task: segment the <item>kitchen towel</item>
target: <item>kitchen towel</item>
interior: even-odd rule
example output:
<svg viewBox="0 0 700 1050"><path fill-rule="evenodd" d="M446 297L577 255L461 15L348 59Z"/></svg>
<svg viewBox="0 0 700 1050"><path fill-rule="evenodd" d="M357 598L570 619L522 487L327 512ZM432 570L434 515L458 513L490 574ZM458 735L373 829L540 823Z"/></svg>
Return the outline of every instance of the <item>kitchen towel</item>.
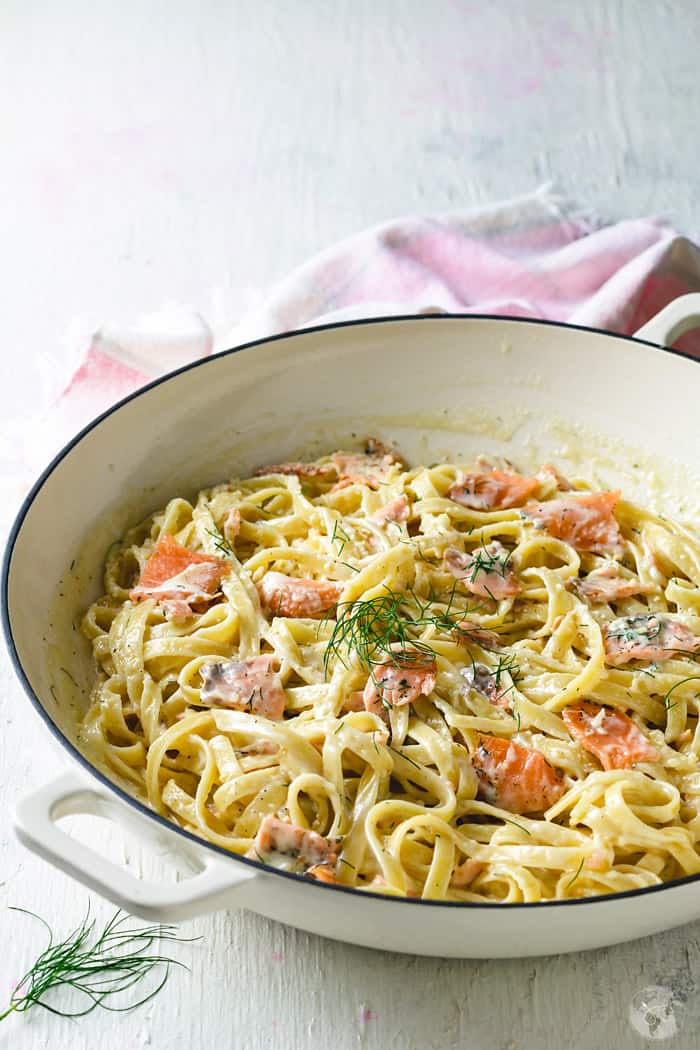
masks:
<svg viewBox="0 0 700 1050"><path fill-rule="evenodd" d="M79 355L79 362L35 432L45 460L48 441L54 450L99 412L154 377L186 363L246 341L331 320L423 311L432 307L449 312L494 314L565 321L631 334L670 301L683 293L700 290L700 249L660 219L634 219L607 224L581 211L546 186L529 195L474 210L431 217L408 217L387 222L354 235L310 259L262 297L260 305L215 334L205 316L190 307L172 305L132 325L110 323L97 330ZM677 345L700 357L700 330L684 336Z"/></svg>

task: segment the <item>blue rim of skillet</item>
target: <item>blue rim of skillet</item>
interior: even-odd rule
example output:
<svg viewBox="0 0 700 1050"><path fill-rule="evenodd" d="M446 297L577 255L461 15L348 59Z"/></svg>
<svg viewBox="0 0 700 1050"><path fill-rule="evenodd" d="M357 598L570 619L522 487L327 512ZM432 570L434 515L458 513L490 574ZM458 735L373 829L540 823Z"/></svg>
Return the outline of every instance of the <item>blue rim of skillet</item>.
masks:
<svg viewBox="0 0 700 1050"><path fill-rule="evenodd" d="M468 909L532 909L610 903L625 898L641 896L700 881L700 874L686 876L651 886L589 897L529 902L477 902L443 901L387 895L350 886L320 883L301 874L286 872L234 853L204 839L172 822L123 790L88 760L53 721L29 682L16 649L10 621L8 599L9 578L15 544L25 518L42 487L58 466L91 431L126 404L177 376L198 369L244 350L292 338L309 333L375 324L406 322L430 324L457 319L494 321L581 331L652 348L700 364L700 360L686 352L637 338L587 326L547 320L488 314L449 313L445 314L413 314L372 317L312 326L254 340L188 364L164 374L123 398L88 423L59 451L40 475L24 500L12 526L3 559L0 587L3 632L14 670L33 706L52 734L89 775L95 778L124 802L170 831L181 835L192 844L246 865L265 874L294 880L321 891L344 894L407 906Z"/></svg>

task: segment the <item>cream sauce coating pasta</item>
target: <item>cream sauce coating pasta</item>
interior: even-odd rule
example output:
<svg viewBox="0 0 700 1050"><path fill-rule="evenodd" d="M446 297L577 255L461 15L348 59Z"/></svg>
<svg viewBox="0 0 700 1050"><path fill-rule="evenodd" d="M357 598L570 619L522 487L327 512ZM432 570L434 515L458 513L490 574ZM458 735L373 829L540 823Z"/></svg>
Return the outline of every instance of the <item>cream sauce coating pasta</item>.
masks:
<svg viewBox="0 0 700 1050"><path fill-rule="evenodd" d="M312 464L279 464L201 492L193 504L180 497L127 533L106 559L105 593L84 616L83 631L92 643L98 673L82 732L92 759L176 824L225 849L316 878L382 894L451 901L522 902L580 897L633 889L700 872L700 538L686 528L609 493L591 493L580 480L571 484L550 466L525 479L509 464L406 466L393 451L370 439L365 453L335 453Z"/></svg>

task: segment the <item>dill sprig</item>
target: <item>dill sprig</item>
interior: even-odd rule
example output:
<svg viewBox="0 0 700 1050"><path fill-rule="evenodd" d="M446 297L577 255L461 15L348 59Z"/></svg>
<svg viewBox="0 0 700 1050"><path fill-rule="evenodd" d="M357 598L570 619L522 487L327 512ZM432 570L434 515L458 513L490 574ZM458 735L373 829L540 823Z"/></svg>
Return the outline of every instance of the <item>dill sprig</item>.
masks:
<svg viewBox="0 0 700 1050"><path fill-rule="evenodd" d="M339 559L342 554L346 544L352 542L350 537L340 524L340 522L337 518L334 523L333 531L330 538L332 543L337 544L337 556Z"/></svg>
<svg viewBox="0 0 700 1050"><path fill-rule="evenodd" d="M31 916L43 924L48 933L48 944L13 990L8 1008L0 1015L0 1021L12 1013L23 1013L37 1005L59 1016L75 1018L87 1015L98 1007L115 1012L127 1012L149 1001L163 988L169 976L171 966L187 967L181 962L166 955L151 953L152 946L159 941L190 941L198 938L180 938L172 924L157 924L139 927L128 925L130 917L118 910L99 933L89 911L79 925L60 942L55 942L52 929L41 916L22 908L11 908ZM163 968L162 977L157 985L141 998L122 1006L114 1006L107 1002L110 997L124 993L159 968ZM73 1010L60 1008L49 1003L45 998L48 993L65 988L78 992L86 1004Z"/></svg>
<svg viewBox="0 0 700 1050"><path fill-rule="evenodd" d="M660 635L662 627L662 620L655 614L642 614L632 617L625 617L614 620L606 627L606 637L616 639L629 643L637 642L642 643L650 643Z"/></svg>
<svg viewBox="0 0 700 1050"><path fill-rule="evenodd" d="M513 825L523 832L529 836L533 835L528 828L516 821L510 818L499 816L501 817L497 818L502 820L506 823Z"/></svg>
<svg viewBox="0 0 700 1050"><path fill-rule="evenodd" d="M522 676L522 672L514 654L508 653L504 655L499 655L496 667L491 672L493 676L496 689L504 695L515 687ZM506 673L509 675L512 683L502 693L500 689L502 676Z"/></svg>
<svg viewBox="0 0 700 1050"><path fill-rule="evenodd" d="M402 611L406 601L406 596L387 588L386 592L370 599L338 604L335 611L336 622L324 653L324 670L327 676L331 658L334 654L346 667L345 653L355 652L359 665L369 673L387 657L398 663L397 652L401 652L401 663L424 659L433 652L428 645L412 639L409 632L414 623L404 616Z"/></svg>
<svg viewBox="0 0 700 1050"><path fill-rule="evenodd" d="M673 685L669 689L662 698L666 711L668 712L678 704L669 702L671 694L679 687L690 681L699 680L700 676L695 675L693 676L689 676L680 680Z"/></svg>
<svg viewBox="0 0 700 1050"><path fill-rule="evenodd" d="M583 868L584 862L585 857L582 857L578 867L575 873L571 879L566 883L565 889L568 890L578 878Z"/></svg>
<svg viewBox="0 0 700 1050"><path fill-rule="evenodd" d="M205 530L213 539L214 546L219 552L231 557L236 557L234 548L231 546L218 529L214 528Z"/></svg>
<svg viewBox="0 0 700 1050"><path fill-rule="evenodd" d="M427 643L414 637L420 629L429 626L446 633L456 630L464 615L472 610L460 611L458 615L452 613L455 591L453 586L445 608L433 609L434 595L422 602L412 589L407 594L395 591L387 586L384 592L369 599L339 604L332 612L336 620L324 654L324 672L328 675L330 660L334 656L347 668L346 658L349 653L354 653L361 668L371 675L377 665L387 662L400 666L425 663L426 658L434 657L434 651Z"/></svg>
<svg viewBox="0 0 700 1050"><path fill-rule="evenodd" d="M468 569L470 574L467 578L471 583L475 582L479 572L497 575L505 579L507 571L513 552L499 546L489 551L489 544L475 550L470 556L471 560Z"/></svg>

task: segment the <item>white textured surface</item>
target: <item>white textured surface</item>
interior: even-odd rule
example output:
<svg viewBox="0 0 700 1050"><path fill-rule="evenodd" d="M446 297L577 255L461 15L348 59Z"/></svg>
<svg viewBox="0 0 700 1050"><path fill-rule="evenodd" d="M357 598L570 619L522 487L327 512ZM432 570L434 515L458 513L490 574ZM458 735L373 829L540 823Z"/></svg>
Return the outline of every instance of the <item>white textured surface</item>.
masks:
<svg viewBox="0 0 700 1050"><path fill-rule="evenodd" d="M664 212L685 232L698 231L697 50L700 10L693 0L590 0L586 5L544 0L501 0L496 4L418 0L192 3L53 4L5 2L0 17L0 285L4 293L0 382L11 394L0 458L11 466L16 419L50 388L67 357L60 348L72 331L183 300L226 321L252 294L331 241L394 214L468 206L525 191L550 177L579 200L612 217ZM557 1044L576 1050L632 1050L656 1042L684 1050L696 1046L700 1013L694 976L700 951L699 926L593 954L519 962L443 962L383 955L312 938L248 915L227 914L186 925L204 939L180 952L193 971L174 975L168 990L135 1015L97 1015L75 1024L37 1013L0 1024L0 1047L120 1050L152 1046L160 1050L335 1047L526 1050ZM80 918L88 897L79 887L23 851L11 836L10 813L16 795L63 765L6 667L1 673L0 796L0 1003L42 940L28 918L5 912L5 903L35 908L63 929ZM104 848L152 876L165 877L167 861L103 831Z"/></svg>

